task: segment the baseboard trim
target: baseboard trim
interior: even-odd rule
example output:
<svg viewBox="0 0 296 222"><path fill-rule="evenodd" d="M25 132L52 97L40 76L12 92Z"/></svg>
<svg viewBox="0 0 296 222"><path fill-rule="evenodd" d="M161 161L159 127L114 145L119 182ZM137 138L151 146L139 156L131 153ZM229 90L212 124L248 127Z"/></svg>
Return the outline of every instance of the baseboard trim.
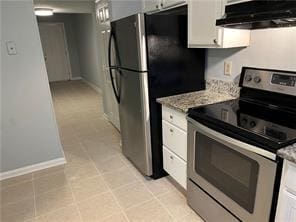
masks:
<svg viewBox="0 0 296 222"><path fill-rule="evenodd" d="M83 78L79 76L80 77L71 77L70 80L81 80Z"/></svg>
<svg viewBox="0 0 296 222"><path fill-rule="evenodd" d="M14 177L19 176L26 174L35 172L41 170L56 166L65 164L66 162L65 158L59 158L52 160L43 162L36 164L28 166L13 170L1 173L0 174L0 181L6 179Z"/></svg>
<svg viewBox="0 0 296 222"><path fill-rule="evenodd" d="M100 94L102 94L102 90L97 86L84 78L82 78L82 81L89 85L91 87L97 92Z"/></svg>

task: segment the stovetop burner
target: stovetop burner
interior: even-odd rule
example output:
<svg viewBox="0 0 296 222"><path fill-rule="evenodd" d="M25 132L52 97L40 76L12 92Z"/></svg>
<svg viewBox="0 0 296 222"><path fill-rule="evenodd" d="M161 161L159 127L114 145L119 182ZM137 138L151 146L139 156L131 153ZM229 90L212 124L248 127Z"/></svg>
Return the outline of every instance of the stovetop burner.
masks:
<svg viewBox="0 0 296 222"><path fill-rule="evenodd" d="M189 117L213 129L229 136L234 137L242 141L258 146L275 153L278 149L296 143L296 73L276 70L266 70L251 68L243 68L240 85L242 87L240 95L240 98L233 100L190 109L188 113Z"/></svg>

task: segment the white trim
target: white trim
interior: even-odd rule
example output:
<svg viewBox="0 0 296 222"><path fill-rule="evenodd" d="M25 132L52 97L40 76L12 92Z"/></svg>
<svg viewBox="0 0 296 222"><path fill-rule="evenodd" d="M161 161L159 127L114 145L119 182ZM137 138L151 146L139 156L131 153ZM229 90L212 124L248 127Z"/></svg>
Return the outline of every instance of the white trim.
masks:
<svg viewBox="0 0 296 222"><path fill-rule="evenodd" d="M28 166L13 170L1 173L0 174L0 181L6 179L22 175L45 169L56 166L66 164L66 159L64 158L59 158L43 162Z"/></svg>
<svg viewBox="0 0 296 222"><path fill-rule="evenodd" d="M71 80L82 80L82 77L78 76L79 77L71 77L70 81Z"/></svg>
<svg viewBox="0 0 296 222"><path fill-rule="evenodd" d="M89 81L82 77L82 81L89 85L91 87L100 94L102 94L102 90L97 86Z"/></svg>

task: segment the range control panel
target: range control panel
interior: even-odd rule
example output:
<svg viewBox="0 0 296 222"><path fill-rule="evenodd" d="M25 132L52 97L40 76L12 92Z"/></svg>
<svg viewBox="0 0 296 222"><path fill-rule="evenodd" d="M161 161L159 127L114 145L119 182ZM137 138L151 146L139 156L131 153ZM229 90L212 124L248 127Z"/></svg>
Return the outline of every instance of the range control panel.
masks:
<svg viewBox="0 0 296 222"><path fill-rule="evenodd" d="M296 96L296 72L285 71L267 70L251 68L244 68L243 78L244 78L242 83L243 87L253 88L256 89L274 92L285 94L289 95Z"/></svg>

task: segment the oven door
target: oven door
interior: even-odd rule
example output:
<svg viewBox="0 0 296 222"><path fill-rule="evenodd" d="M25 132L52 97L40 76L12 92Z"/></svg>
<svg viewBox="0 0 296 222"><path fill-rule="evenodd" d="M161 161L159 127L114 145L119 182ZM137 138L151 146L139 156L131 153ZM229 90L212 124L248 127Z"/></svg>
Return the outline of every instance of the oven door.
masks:
<svg viewBox="0 0 296 222"><path fill-rule="evenodd" d="M243 221L261 221L259 222L269 221L270 214L273 196L273 192L275 181L277 164L275 161L276 155L267 151L231 138L209 128L189 118L188 119L188 178L196 184L230 212Z"/></svg>

